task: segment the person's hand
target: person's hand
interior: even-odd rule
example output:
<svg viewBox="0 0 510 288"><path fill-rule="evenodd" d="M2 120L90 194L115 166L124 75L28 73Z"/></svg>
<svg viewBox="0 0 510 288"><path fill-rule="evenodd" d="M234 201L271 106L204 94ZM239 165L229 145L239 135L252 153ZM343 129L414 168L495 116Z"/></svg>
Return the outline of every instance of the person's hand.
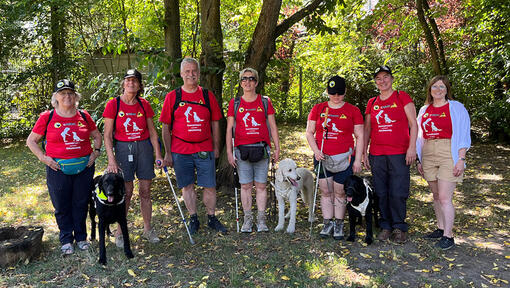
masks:
<svg viewBox="0 0 510 288"><path fill-rule="evenodd" d="M370 164L369 161L368 153L363 153L363 164L365 168L365 169L370 170L371 170Z"/></svg>
<svg viewBox="0 0 510 288"><path fill-rule="evenodd" d="M458 177L462 175L465 169L464 165L465 163L465 162L459 159L453 169L453 176Z"/></svg>
<svg viewBox="0 0 510 288"><path fill-rule="evenodd" d="M112 161L108 161L108 165L106 169L106 172L111 173L118 173L120 171L120 167L119 167L117 162L114 160Z"/></svg>
<svg viewBox="0 0 510 288"><path fill-rule="evenodd" d="M171 154L172 153L165 153L165 155L163 161L163 166L169 167L173 167L173 160Z"/></svg>
<svg viewBox="0 0 510 288"><path fill-rule="evenodd" d="M235 157L231 151L228 151L227 154L228 161L230 165L234 167L234 168L237 167L236 161Z"/></svg>
<svg viewBox="0 0 510 288"><path fill-rule="evenodd" d="M416 148L414 147L410 147L407 149L406 156L406 165L410 165L416 161Z"/></svg>
<svg viewBox="0 0 510 288"><path fill-rule="evenodd" d="M218 159L220 155L220 153L219 148L216 148L215 146L214 151L214 155L215 159Z"/></svg>
<svg viewBox="0 0 510 288"><path fill-rule="evenodd" d="M280 151L279 147L278 147L274 150L272 158L274 159L274 162L278 162L279 161L279 157Z"/></svg>
<svg viewBox="0 0 510 288"><path fill-rule="evenodd" d="M314 156L317 161L321 161L326 159L325 158L323 152L322 152L319 150L318 150L314 152Z"/></svg>
<svg viewBox="0 0 510 288"><path fill-rule="evenodd" d="M355 161L354 161L352 169L354 174L360 173L362 170L362 166L361 159L355 159Z"/></svg>
<svg viewBox="0 0 510 288"><path fill-rule="evenodd" d="M44 155L40 161L42 162L50 168L55 171L61 170L59 165L53 158L46 155Z"/></svg>
<svg viewBox="0 0 510 288"><path fill-rule="evenodd" d="M99 156L100 155L99 152L95 151L94 151L90 154L89 159L89 160L87 164L87 167L91 167L94 163L95 161Z"/></svg>
<svg viewBox="0 0 510 288"><path fill-rule="evenodd" d="M161 158L156 158L155 163L156 163L156 167L160 169L163 168L164 160Z"/></svg>
<svg viewBox="0 0 510 288"><path fill-rule="evenodd" d="M417 169L421 176L422 176L423 178L424 174L423 168L421 163L417 163Z"/></svg>

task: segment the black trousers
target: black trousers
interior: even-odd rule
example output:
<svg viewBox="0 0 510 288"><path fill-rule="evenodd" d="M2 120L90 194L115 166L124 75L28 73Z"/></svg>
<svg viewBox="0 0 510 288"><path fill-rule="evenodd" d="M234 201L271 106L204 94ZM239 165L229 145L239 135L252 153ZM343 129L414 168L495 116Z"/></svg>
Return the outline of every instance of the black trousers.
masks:
<svg viewBox="0 0 510 288"><path fill-rule="evenodd" d="M399 154L397 155L369 155L369 159L373 178L373 183L375 191L379 198L379 206L381 214L381 218L379 223L381 228L389 230L397 228L407 233L408 226L405 221L406 217L406 203L409 196L410 178L410 166L406 165L405 154Z"/></svg>

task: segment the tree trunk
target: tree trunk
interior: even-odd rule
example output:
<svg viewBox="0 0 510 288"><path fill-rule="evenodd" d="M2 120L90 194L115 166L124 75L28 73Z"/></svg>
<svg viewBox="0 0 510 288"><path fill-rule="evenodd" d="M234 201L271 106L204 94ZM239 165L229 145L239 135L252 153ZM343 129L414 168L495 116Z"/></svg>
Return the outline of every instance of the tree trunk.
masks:
<svg viewBox="0 0 510 288"><path fill-rule="evenodd" d="M124 39L125 41L127 52L127 56L128 66L129 68L133 68L131 62L130 54L131 52L130 41L129 41L127 25L127 15L125 7L125 0L120 0L121 15L122 19Z"/></svg>
<svg viewBox="0 0 510 288"><path fill-rule="evenodd" d="M222 105L223 101L222 97L223 75L225 68L225 64L223 58L223 38L220 20L220 0L201 0L200 4L201 16L201 28L200 32L201 38L201 46L202 50L200 60L201 68L200 85L206 88L213 92L219 104ZM227 160L224 148L221 153L218 165L217 181L218 185L228 185L232 178L232 170ZM220 129L221 133L220 138L220 147L224 147L226 122L223 117L220 121Z"/></svg>
<svg viewBox="0 0 510 288"><path fill-rule="evenodd" d="M66 21L65 12L64 8L60 6L55 3L53 3L50 8L51 12L50 26L51 36L52 65L51 72L52 76L53 84L59 80L65 77L69 77L68 72L68 65L66 65L66 38Z"/></svg>
<svg viewBox="0 0 510 288"><path fill-rule="evenodd" d="M448 65L447 65L443 42L441 35L436 22L434 18L429 15L431 15L430 8L428 4L427 0L423 0L423 2L425 14L429 22L435 37L437 44L441 66L442 75L447 75L448 73Z"/></svg>
<svg viewBox="0 0 510 288"><path fill-rule="evenodd" d="M436 75L441 75L442 73L441 66L439 60L438 54L438 50L436 45L430 28L426 20L425 16L424 3L428 0L416 0L416 6L418 19L424 31L424 35L428 46L430 51L432 63L433 68Z"/></svg>
<svg viewBox="0 0 510 288"><path fill-rule="evenodd" d="M172 62L175 62L182 58L181 40L181 36L179 4L179 0L164 0L165 14L165 25L164 29L166 54L168 55Z"/></svg>
<svg viewBox="0 0 510 288"><path fill-rule="evenodd" d="M278 20L282 3L282 0L264 0L259 18L249 46L246 53L244 67L250 67L256 69L259 74L259 84L256 91L262 91L264 84L265 70L269 62L275 51L275 42L278 37L287 31L290 27L315 11L324 0L314 0L306 6L278 24Z"/></svg>

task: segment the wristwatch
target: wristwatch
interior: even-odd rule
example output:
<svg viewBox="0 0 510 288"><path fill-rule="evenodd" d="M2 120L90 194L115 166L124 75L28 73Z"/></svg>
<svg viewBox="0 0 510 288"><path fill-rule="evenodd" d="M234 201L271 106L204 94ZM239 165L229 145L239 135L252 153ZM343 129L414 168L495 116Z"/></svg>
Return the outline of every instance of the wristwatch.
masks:
<svg viewBox="0 0 510 288"><path fill-rule="evenodd" d="M94 151L97 151L99 155L101 153L101 149L99 148L94 148Z"/></svg>
<svg viewBox="0 0 510 288"><path fill-rule="evenodd" d="M466 158L465 158L462 157L458 159L461 160L465 162L466 162Z"/></svg>

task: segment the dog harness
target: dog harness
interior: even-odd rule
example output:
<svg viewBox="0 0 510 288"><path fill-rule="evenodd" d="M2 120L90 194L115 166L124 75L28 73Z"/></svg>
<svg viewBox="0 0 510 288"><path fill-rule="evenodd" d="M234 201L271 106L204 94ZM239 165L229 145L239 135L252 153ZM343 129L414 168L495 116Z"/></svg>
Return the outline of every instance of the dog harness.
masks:
<svg viewBox="0 0 510 288"><path fill-rule="evenodd" d="M351 202L351 207L359 211L363 217L365 216L367 207L368 207L369 201L369 193L372 193L372 189L368 184L366 179L363 179L364 185L366 189L366 195L365 199L360 205L356 206L352 205L352 203Z"/></svg>
<svg viewBox="0 0 510 288"><path fill-rule="evenodd" d="M98 184L95 191L96 197L101 204L108 206L113 206L118 205L123 203L125 199L125 196L123 196L121 201L117 203L113 204L106 202L107 201L107 197L104 193L104 192L100 190Z"/></svg>

